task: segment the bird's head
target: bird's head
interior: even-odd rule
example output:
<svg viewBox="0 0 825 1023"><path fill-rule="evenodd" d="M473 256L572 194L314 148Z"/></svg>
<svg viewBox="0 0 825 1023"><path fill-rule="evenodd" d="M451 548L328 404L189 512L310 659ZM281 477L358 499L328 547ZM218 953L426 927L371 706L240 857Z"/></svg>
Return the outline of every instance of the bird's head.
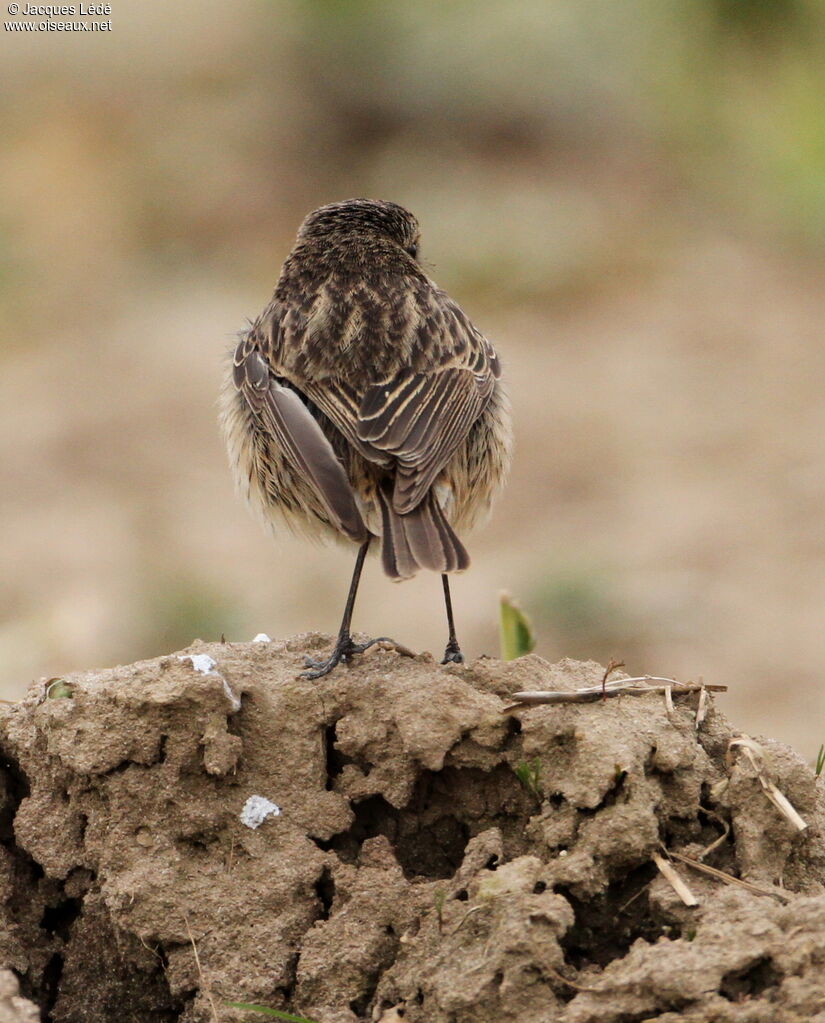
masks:
<svg viewBox="0 0 825 1023"><path fill-rule="evenodd" d="M362 199L350 199L320 207L306 217L298 233L298 243L307 242L337 248L358 247L388 241L396 245L414 259L418 257L419 227L416 218L406 209L390 201Z"/></svg>

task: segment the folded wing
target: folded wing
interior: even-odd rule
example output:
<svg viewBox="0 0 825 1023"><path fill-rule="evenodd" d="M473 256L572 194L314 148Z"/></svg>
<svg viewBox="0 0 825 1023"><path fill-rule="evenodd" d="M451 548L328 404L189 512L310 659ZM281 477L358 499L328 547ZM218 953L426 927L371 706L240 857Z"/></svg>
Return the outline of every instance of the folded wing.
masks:
<svg viewBox="0 0 825 1023"><path fill-rule="evenodd" d="M355 500L354 494L343 468L317 421L296 392L277 379L261 353L253 337L246 337L238 344L234 356L234 383L251 408L278 443L285 457L295 472L311 484L334 526L355 542L363 544L368 534Z"/></svg>
<svg viewBox="0 0 825 1023"><path fill-rule="evenodd" d="M459 446L465 441L472 426L482 411L492 388L493 379L480 378L470 370L451 367L429 374L401 374L392 381L369 389L362 402L357 430L359 439L368 443L379 452L393 456L397 464L392 502L394 510L401 514L409 512L423 500L439 473Z"/></svg>

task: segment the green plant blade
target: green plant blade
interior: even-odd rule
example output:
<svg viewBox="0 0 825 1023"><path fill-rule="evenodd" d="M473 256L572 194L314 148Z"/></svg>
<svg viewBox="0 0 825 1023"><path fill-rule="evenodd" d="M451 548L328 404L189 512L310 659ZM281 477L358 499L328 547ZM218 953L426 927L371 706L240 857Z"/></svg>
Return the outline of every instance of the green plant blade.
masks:
<svg viewBox="0 0 825 1023"><path fill-rule="evenodd" d="M535 640L530 622L518 606L514 604L509 594L503 592L500 597L500 639L501 659L507 661L512 660L531 652L535 645Z"/></svg>
<svg viewBox="0 0 825 1023"><path fill-rule="evenodd" d="M254 1004L246 1003L234 1003L226 1002L225 1006L255 1012L285 1021L288 1023L316 1023L306 1018L286 1013L266 1007Z"/></svg>

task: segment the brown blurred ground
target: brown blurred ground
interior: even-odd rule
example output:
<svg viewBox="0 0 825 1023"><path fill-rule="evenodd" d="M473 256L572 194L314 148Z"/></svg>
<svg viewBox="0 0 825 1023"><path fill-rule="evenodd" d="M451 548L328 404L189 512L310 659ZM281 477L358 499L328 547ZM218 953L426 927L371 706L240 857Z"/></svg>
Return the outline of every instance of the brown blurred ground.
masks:
<svg viewBox="0 0 825 1023"><path fill-rule="evenodd" d="M475 565L454 587L466 652L495 652L497 591L509 588L533 616L544 655L624 659L630 669L724 682L732 687L724 707L745 727L792 741L811 758L822 741L825 472L823 229L825 225L825 12L812 0L637 0L624 4L471 3L187 2L163 6L116 2L110 35L0 34L0 331L0 579L0 683L11 698L34 677L157 654L190 641L335 628L351 565L347 553L264 537L232 493L214 418L221 359L236 330L264 304L302 215L316 205L356 194L394 199L417 212L432 275L456 297L502 352L515 406L518 452L510 487L487 528L469 541ZM395 588L372 565L359 598L355 626L439 651L444 641L438 581L425 577Z"/></svg>

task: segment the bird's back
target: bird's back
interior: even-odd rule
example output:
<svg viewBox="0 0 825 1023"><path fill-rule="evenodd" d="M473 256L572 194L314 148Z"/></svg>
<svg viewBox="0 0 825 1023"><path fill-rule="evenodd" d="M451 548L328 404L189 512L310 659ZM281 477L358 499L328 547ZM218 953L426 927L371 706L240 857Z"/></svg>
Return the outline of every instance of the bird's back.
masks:
<svg viewBox="0 0 825 1023"><path fill-rule="evenodd" d="M230 456L243 489L265 518L284 517L291 526L355 539L352 530L341 526L340 498L329 482L335 471L316 444L311 465L276 420L279 406L302 433L292 397L296 397L328 442L331 455L341 465L367 530L383 537L384 567L391 576L406 577L422 567L449 572L466 567L470 560L456 534L485 512L506 474L510 458L509 408L501 386L497 353L453 301L427 278L417 262L397 239L366 230L363 234L334 231L301 237L285 263L273 299L236 349L234 386L226 390L223 415ZM256 411L256 391L248 376L266 367L269 404Z"/></svg>

